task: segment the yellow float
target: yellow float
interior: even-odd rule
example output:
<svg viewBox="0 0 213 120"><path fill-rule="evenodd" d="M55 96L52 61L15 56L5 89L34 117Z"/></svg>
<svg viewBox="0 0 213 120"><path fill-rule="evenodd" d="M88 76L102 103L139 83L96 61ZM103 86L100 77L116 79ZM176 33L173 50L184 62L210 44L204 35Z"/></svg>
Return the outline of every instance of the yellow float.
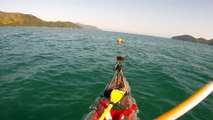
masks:
<svg viewBox="0 0 213 120"><path fill-rule="evenodd" d="M118 43L122 43L123 42L122 38L118 38L117 41Z"/></svg>

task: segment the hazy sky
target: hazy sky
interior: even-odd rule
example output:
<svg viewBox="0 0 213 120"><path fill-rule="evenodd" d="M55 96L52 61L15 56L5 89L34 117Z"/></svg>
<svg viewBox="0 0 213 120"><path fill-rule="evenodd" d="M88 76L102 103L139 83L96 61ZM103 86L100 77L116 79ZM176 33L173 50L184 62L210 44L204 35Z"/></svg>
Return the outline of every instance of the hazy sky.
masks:
<svg viewBox="0 0 213 120"><path fill-rule="evenodd" d="M20 12L25 13L32 14L44 20L53 21L66 21L79 22L85 24L93 25L105 30L143 34L159 36L166 37L170 37L174 35L187 34L192 35L196 37L203 37L208 39L213 38L213 0L0 0L0 11L13 12Z"/></svg>

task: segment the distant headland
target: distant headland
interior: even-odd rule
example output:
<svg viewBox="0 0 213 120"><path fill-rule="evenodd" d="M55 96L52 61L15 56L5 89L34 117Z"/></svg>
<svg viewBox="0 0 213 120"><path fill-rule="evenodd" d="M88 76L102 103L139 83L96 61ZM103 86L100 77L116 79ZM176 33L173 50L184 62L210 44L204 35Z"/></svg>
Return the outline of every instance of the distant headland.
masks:
<svg viewBox="0 0 213 120"><path fill-rule="evenodd" d="M29 14L18 13L4 12L0 11L0 26L15 26L32 27L55 27L64 28L81 29L91 29L100 30L100 29L94 26L86 25L78 23L69 22L55 21L57 22L49 21L45 21L33 15Z"/></svg>
<svg viewBox="0 0 213 120"><path fill-rule="evenodd" d="M180 40L194 42L198 43L202 43L206 44L213 45L213 39L209 40L208 40L204 38L196 38L192 36L188 35L181 35L179 36L175 36L171 38L173 39Z"/></svg>

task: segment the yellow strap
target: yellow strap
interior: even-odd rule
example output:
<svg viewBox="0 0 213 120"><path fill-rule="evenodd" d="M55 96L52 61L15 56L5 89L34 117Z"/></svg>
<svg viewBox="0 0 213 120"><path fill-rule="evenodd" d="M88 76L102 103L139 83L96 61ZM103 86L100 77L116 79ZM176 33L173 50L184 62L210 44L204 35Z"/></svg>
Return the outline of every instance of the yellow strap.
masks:
<svg viewBox="0 0 213 120"><path fill-rule="evenodd" d="M113 89L113 90L110 95L110 102L111 102L107 108L106 108L104 112L99 119L99 120L103 120L109 112L113 106L113 104L117 103L119 100L120 102L120 100L123 96L125 92L124 91L116 90L118 89Z"/></svg>
<svg viewBox="0 0 213 120"><path fill-rule="evenodd" d="M99 119L99 120L103 120L106 116L113 106L114 105L110 104L109 105L105 110L104 112Z"/></svg>

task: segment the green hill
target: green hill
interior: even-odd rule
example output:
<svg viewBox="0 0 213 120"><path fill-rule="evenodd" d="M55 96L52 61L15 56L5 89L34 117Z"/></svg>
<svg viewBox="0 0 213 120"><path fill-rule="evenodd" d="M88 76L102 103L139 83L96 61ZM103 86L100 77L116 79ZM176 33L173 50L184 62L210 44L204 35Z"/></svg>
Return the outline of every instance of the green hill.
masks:
<svg viewBox="0 0 213 120"><path fill-rule="evenodd" d="M0 12L0 26L23 26L28 27L26 26L33 27L57 27L66 28L81 29L85 29L85 28L79 25L72 22L67 22L55 21L57 22L49 21L45 21L30 14L14 13L4 12ZM91 28L95 28L97 27L93 27Z"/></svg>
<svg viewBox="0 0 213 120"><path fill-rule="evenodd" d="M213 45L213 39L209 40L208 40L204 38L196 38L192 36L188 35L181 35L179 36L175 36L171 38L173 39L180 40L194 42L198 43L202 43L206 44Z"/></svg>

